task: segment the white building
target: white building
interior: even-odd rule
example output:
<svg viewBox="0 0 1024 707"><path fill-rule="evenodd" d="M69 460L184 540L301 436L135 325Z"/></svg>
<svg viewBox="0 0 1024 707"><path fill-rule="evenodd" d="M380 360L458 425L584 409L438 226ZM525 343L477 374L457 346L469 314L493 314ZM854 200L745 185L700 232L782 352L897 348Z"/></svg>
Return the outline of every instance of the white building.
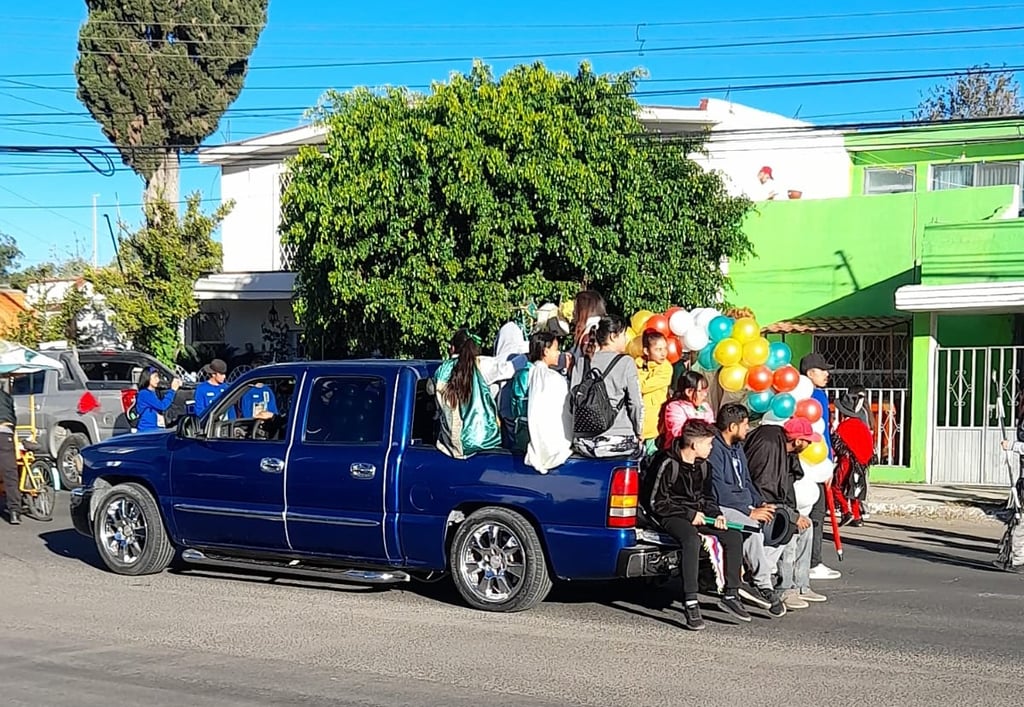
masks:
<svg viewBox="0 0 1024 707"><path fill-rule="evenodd" d="M294 278L290 270L291 253L279 241L281 179L287 158L296 154L299 146L323 143L326 130L316 126L305 126L199 151L199 163L221 167L221 199L236 204L221 226L224 272L199 279L194 289L201 310L186 329L188 344L232 345L241 351L265 349L263 330L268 325L289 328L291 347L296 347L298 330L291 309ZM849 196L851 163L840 132L816 129L811 124L718 99L703 99L697 107L645 106L639 116L648 131L669 138L703 130L711 131L705 153L693 156L702 166L722 172L732 194L752 194L758 189L757 174L762 167L771 166L779 198L828 198Z"/></svg>

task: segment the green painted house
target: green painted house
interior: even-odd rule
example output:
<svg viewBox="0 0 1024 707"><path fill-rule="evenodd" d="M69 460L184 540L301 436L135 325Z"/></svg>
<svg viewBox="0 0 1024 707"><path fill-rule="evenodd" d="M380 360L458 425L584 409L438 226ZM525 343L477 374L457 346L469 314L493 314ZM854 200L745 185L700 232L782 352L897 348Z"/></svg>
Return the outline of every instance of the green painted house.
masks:
<svg viewBox="0 0 1024 707"><path fill-rule="evenodd" d="M751 307L770 334L789 342L797 356L815 349L835 362L833 395L853 386L865 386L875 412L880 463L873 472L874 480L966 484L1005 484L1008 480L1004 458L998 447L1003 422L1012 436L1024 358L1024 223L1021 200L1024 175L1024 120L987 120L846 134L852 194L848 198L760 203L748 220L747 231L757 257L731 266L734 303Z"/></svg>

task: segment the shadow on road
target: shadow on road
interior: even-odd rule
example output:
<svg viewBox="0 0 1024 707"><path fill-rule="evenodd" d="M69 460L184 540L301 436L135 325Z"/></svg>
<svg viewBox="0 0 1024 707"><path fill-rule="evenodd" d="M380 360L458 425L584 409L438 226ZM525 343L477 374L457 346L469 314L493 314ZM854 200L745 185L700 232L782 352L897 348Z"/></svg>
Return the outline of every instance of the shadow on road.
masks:
<svg viewBox="0 0 1024 707"><path fill-rule="evenodd" d="M95 568L106 569L96 550L93 540L80 534L72 528L42 533L38 536L45 544L46 548L55 554L62 557L76 559Z"/></svg>
<svg viewBox="0 0 1024 707"><path fill-rule="evenodd" d="M887 542L882 540L857 537L843 538L843 544L878 553L900 556L945 565L985 571L999 571L991 565L991 560L977 560L916 547L896 542ZM973 551L986 551L985 547L973 546L966 549Z"/></svg>

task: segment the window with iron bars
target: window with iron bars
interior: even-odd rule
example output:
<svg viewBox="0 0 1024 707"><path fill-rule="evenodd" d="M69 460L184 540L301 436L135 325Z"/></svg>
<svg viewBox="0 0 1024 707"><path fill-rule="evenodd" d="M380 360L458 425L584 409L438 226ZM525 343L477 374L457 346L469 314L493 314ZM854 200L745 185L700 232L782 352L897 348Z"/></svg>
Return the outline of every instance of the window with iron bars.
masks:
<svg viewBox="0 0 1024 707"><path fill-rule="evenodd" d="M907 388L908 382L909 338L907 332L887 332L883 333L839 333L813 334L813 350L821 354L836 367L831 372L829 387L846 388L859 385L868 388Z"/></svg>

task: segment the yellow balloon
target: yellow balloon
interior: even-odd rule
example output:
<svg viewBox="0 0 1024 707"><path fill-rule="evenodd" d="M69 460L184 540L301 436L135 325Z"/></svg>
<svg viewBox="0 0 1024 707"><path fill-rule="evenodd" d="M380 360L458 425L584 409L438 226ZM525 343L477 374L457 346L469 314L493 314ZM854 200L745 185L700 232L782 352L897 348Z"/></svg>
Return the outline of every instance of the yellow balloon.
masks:
<svg viewBox="0 0 1024 707"><path fill-rule="evenodd" d="M723 366L734 366L740 363L743 353L743 348L739 342L732 338L726 338L719 342L715 347L713 351L713 357L716 362Z"/></svg>
<svg viewBox="0 0 1024 707"><path fill-rule="evenodd" d="M745 317L736 320L734 324L731 336L742 344L760 338L760 327L754 319L749 317Z"/></svg>
<svg viewBox="0 0 1024 707"><path fill-rule="evenodd" d="M747 368L741 365L730 365L722 368L719 373L719 382L724 390L730 392L739 392L744 388L747 375Z"/></svg>
<svg viewBox="0 0 1024 707"><path fill-rule="evenodd" d="M631 326L626 329L627 341L631 341L639 336L636 330L634 330Z"/></svg>
<svg viewBox="0 0 1024 707"><path fill-rule="evenodd" d="M826 444L822 441L812 443L800 453L801 458L809 464L814 465L821 463L827 458L828 452Z"/></svg>
<svg viewBox="0 0 1024 707"><path fill-rule="evenodd" d="M635 313L631 319L631 326L634 331L639 332L643 332L645 323L655 314L653 312L646 310L642 310Z"/></svg>
<svg viewBox="0 0 1024 707"><path fill-rule="evenodd" d="M627 344L626 351L628 355L634 358L642 357L643 353L643 338L638 336L634 338Z"/></svg>
<svg viewBox="0 0 1024 707"><path fill-rule="evenodd" d="M761 337L747 342L743 345L742 362L746 367L755 367L765 364L768 360L770 352L770 345L766 338Z"/></svg>

